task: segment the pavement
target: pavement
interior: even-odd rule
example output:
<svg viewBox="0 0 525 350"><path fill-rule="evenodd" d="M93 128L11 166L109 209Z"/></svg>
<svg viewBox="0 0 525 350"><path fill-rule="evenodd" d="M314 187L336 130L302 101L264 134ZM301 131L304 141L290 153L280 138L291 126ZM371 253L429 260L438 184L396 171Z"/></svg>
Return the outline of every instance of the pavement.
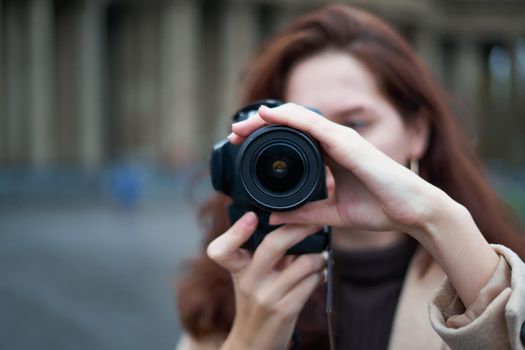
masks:
<svg viewBox="0 0 525 350"><path fill-rule="evenodd" d="M190 194L197 201L207 197L212 190L208 180L195 171L187 174L183 181L166 177L163 181L150 181L154 176L146 173L141 175L147 185L144 192L131 191L139 185L127 181L115 183L77 176L24 177L17 174L0 174L0 350L42 349L47 350L96 350L174 349L181 332L175 305L175 284L184 272L184 262L196 254L201 237L196 220L194 201L185 198ZM520 172L512 178L519 179L509 183L509 177L492 176L494 184L505 196L525 224L525 172ZM32 200L36 193L39 200Z"/></svg>
<svg viewBox="0 0 525 350"><path fill-rule="evenodd" d="M197 251L200 240L200 236L195 217L195 206L184 201L164 201L141 203L136 208L120 208L110 203L20 204L0 207L0 349L92 350L97 349L173 349L180 334L180 328L174 301L174 285L183 272L183 262Z"/></svg>

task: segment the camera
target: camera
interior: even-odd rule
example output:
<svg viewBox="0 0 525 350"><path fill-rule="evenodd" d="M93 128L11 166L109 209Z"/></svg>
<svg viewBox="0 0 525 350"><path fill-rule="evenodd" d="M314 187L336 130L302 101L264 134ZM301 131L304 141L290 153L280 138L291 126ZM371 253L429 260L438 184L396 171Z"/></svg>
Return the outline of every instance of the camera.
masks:
<svg viewBox="0 0 525 350"><path fill-rule="evenodd" d="M296 209L309 202L327 198L326 177L323 159L318 143L306 133L293 128L280 125L269 125L256 130L240 145L231 144L227 138L215 144L211 155L210 168L213 187L232 198L232 204L227 208L231 223L236 221L246 212L253 211L259 216L259 223L254 233L242 248L254 251L267 234L279 226L269 225L269 215L273 212L281 212ZM306 238L288 250L287 254L295 255L323 251L327 247L330 235L328 226ZM282 104L276 100L263 100L244 107L233 116L233 121L237 122L248 119L251 115L256 114L261 104L272 108Z"/></svg>

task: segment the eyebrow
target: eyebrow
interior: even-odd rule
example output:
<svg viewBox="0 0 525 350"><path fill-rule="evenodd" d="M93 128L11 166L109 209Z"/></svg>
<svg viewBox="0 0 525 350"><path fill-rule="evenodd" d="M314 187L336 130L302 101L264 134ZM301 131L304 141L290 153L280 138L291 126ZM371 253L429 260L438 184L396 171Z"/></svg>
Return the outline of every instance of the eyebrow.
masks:
<svg viewBox="0 0 525 350"><path fill-rule="evenodd" d="M365 112L366 114L373 115L375 114L374 111L369 108L362 105L357 105L359 106L354 106L348 107L335 111L333 114L334 119L341 120L345 119L347 117L361 112Z"/></svg>

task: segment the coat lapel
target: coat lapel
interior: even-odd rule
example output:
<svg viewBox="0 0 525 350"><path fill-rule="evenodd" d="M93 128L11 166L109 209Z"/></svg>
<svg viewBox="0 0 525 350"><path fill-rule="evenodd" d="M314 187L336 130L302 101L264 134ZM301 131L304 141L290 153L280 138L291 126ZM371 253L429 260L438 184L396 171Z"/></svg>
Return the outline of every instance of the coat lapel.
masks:
<svg viewBox="0 0 525 350"><path fill-rule="evenodd" d="M430 299L437 289L445 277L445 274L436 262L432 261L431 265L425 273L421 275L422 264L425 258L429 254L420 246L415 253L406 275L395 316L389 344L389 350L408 350L415 349L436 350L447 349L445 344L431 326L429 319L427 306Z"/></svg>

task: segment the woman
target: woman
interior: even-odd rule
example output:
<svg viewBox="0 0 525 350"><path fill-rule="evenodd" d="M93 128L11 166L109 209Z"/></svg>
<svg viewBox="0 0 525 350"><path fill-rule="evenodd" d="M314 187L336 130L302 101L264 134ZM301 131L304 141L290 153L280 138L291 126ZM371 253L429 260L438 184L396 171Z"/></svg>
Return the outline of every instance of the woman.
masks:
<svg viewBox="0 0 525 350"><path fill-rule="evenodd" d="M256 116L232 126L231 143L240 143L253 131L266 124L283 124L305 131L319 141L329 168L329 199L312 203L291 212L271 214L271 223L284 225L268 235L253 255L239 248L256 227L257 217L249 212L230 227L225 209L229 200L219 195L211 199L203 211L210 224L207 239L207 254L197 258L179 290L179 306L186 334L179 345L181 349L286 349L296 327L304 349L328 348L322 282L326 259L325 254L309 254L295 258L283 257L285 251L322 225L332 225L336 268L334 314L337 349L441 349L447 346L454 349L524 349L525 340L519 337L525 321L525 267L518 255L525 256L525 241L480 172L439 90L426 70L400 35L379 19L362 11L342 6L328 6L299 20L266 45L256 57L248 73L243 103L265 98L277 98L291 103L271 109L262 107ZM300 105L318 108L326 118L322 118Z"/></svg>

